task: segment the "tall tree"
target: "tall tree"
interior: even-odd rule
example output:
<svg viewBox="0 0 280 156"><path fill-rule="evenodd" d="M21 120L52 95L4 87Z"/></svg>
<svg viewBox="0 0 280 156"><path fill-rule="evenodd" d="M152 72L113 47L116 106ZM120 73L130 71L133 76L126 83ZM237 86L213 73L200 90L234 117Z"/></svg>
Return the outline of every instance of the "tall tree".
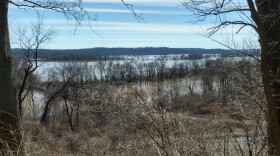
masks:
<svg viewBox="0 0 280 156"><path fill-rule="evenodd" d="M269 155L280 155L280 80L279 82L280 75L279 71L280 63L279 59L280 57L280 22L279 18L280 8L280 0L186 0L183 4L187 9L192 11L199 21L203 21L210 17L215 17L216 25L208 30L210 30L209 35L211 35L228 25L239 25L240 28L237 33L245 27L250 27L254 29L258 35L261 49L261 67L263 78L263 83L268 109L268 133ZM231 15L235 15L235 17L228 17Z"/></svg>
<svg viewBox="0 0 280 156"><path fill-rule="evenodd" d="M65 18L76 20L77 26L81 24L82 20L93 20L86 11L83 7L81 0L17 0L1 0L0 3L0 154L3 155L6 150L14 151L18 151L18 149L21 149L21 137L20 132L19 125L16 89L15 90L12 62L11 48L10 44L8 24L8 12L9 4L14 5L20 8L41 8L55 11L61 13L67 17Z"/></svg>
<svg viewBox="0 0 280 156"><path fill-rule="evenodd" d="M257 10L254 8L252 3L248 3L251 9L251 15L258 27L257 31L259 35L259 40L261 47L261 66L263 77L263 81L266 98L268 105L268 121L269 131L268 135L270 148L269 154L280 156L280 80L280 72L279 74L280 66L280 20L279 22L280 14L280 2L277 0L256 0Z"/></svg>
<svg viewBox="0 0 280 156"><path fill-rule="evenodd" d="M0 61L0 153L1 155L9 149L17 150L20 146L21 139L19 131L18 114L17 109L16 90L14 85L14 81L12 65L12 60L10 42L9 38L8 23L8 0L1 0L0 3Z"/></svg>
<svg viewBox="0 0 280 156"><path fill-rule="evenodd" d="M33 23L28 27L18 29L19 43L18 43L21 48L21 49L24 54L24 58L21 60L24 61L23 66L23 72L22 80L19 87L18 88L17 98L18 102L19 114L21 116L23 116L23 101L26 99L27 95L31 93L33 89L32 90L33 83L31 79L30 79L39 66L38 63L39 52L43 45L51 41L55 34L55 30L49 29L45 30L43 20L39 15L37 24Z"/></svg>

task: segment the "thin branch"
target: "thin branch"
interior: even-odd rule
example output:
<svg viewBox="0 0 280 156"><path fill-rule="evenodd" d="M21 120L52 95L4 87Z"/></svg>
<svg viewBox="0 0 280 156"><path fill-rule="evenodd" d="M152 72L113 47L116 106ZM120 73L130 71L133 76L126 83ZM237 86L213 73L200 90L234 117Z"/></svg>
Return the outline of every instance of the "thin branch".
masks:
<svg viewBox="0 0 280 156"><path fill-rule="evenodd" d="M9 0L9 3L19 8L24 8L22 9L29 8L38 9L40 8L53 11L60 13L62 13L67 19L68 20L73 20L77 23L74 30L74 34L75 33L77 29L81 24L82 26L82 21L87 20L89 21L89 26L92 27L91 22L96 21L97 21L96 15L92 18L88 12L84 8L81 0L77 0L69 1L64 0L59 2L54 0L25 0L21 1ZM102 38L100 35L91 28L91 30L100 37Z"/></svg>
<svg viewBox="0 0 280 156"><path fill-rule="evenodd" d="M134 16L138 21L139 22L144 21L144 19L142 15L135 12L134 7L132 4L129 4L127 3L123 0L120 1L126 6L128 10L132 12Z"/></svg>
<svg viewBox="0 0 280 156"><path fill-rule="evenodd" d="M241 50L236 49L228 45L226 45L226 44L214 39L207 35L199 34L200 35L210 39L215 42L233 51L237 53L244 54L242 55L247 56L257 60L259 63L261 61L259 57L252 54L251 54L244 52Z"/></svg>
<svg viewBox="0 0 280 156"><path fill-rule="evenodd" d="M223 22L222 22L218 25L207 29L211 31L207 34L210 36L214 34L220 30L220 29L230 25L241 25L241 26L237 32L236 33L236 34L240 32L244 27L249 26L256 30L257 30L257 27L255 25L241 21L225 21Z"/></svg>

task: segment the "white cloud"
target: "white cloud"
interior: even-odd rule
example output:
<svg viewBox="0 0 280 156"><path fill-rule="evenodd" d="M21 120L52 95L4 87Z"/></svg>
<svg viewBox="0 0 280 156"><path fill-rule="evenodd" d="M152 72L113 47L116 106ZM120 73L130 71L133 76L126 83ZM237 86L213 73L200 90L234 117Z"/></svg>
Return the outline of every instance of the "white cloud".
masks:
<svg viewBox="0 0 280 156"><path fill-rule="evenodd" d="M176 5L180 4L181 0L124 0L125 3L129 4L133 4L150 5L154 5L161 6L168 5L168 6L172 5ZM121 0L83 0L83 2L87 2L102 3L122 3Z"/></svg>
<svg viewBox="0 0 280 156"><path fill-rule="evenodd" d="M186 13L181 11L164 10L149 10L143 9L145 10L139 10L135 9L134 11L137 13L142 14L164 14L169 15L167 14L172 15L183 15ZM105 9L95 8L97 9L93 8L85 8L88 12L92 12L99 13L97 12L108 13L131 13L131 11L127 9Z"/></svg>
<svg viewBox="0 0 280 156"><path fill-rule="evenodd" d="M157 23L142 23L122 22L100 21L96 21L92 23L91 22L92 29L98 33L105 32L114 32L118 31L125 32L134 32L157 33L162 33L164 34L173 33L177 34L182 33L186 34L189 33L200 33L204 34L213 24L209 23L201 24L200 25L196 24L179 24ZM46 27L51 27L58 30L59 31L73 31L75 28L75 23L72 21L68 21L55 18L46 18L45 21ZM15 20L10 20L10 24L14 26L20 24L27 24L31 22L35 22L38 20L35 18L28 18L28 20L24 18L25 19L22 18ZM222 33L236 33L239 28L240 27L234 26L236 27L228 27L225 29L223 29ZM79 27L77 31L90 31L90 26L89 28L88 23L84 23L84 25ZM244 29L244 30L240 32L240 34L245 33L249 33L245 31L249 30L250 29ZM15 28L17 27L12 27Z"/></svg>
<svg viewBox="0 0 280 156"><path fill-rule="evenodd" d="M179 3L185 0L124 0L125 3L132 4L156 4L160 5L175 4L181 4ZM84 2L102 3L122 3L122 1L120 0L81 0ZM24 0L13 0L17 3L24 3ZM75 0L69 0L69 2L73 1Z"/></svg>
<svg viewBox="0 0 280 156"><path fill-rule="evenodd" d="M202 32L207 29L210 25L205 25L201 26L189 24L165 24L145 23L138 23L118 22L114 22L96 21L98 22L92 24L92 29L95 31L110 31L137 32L158 33L187 33ZM61 26L56 26L57 29L64 30L73 30L73 27L65 25L59 25ZM80 30L89 30L90 28L86 26L78 28Z"/></svg>

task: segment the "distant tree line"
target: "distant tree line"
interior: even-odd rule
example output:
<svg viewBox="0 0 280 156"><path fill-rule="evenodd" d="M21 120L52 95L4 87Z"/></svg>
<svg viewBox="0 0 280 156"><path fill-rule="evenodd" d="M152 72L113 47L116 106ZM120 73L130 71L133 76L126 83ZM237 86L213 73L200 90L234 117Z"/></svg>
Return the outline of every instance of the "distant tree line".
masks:
<svg viewBox="0 0 280 156"><path fill-rule="evenodd" d="M213 54L234 55L233 51L229 50L219 49L212 49L190 48L164 48L166 47L158 48L154 48L148 47L146 48L97 48L85 49L81 49L73 50L75 49L63 50L54 50L40 49L40 53L38 57L39 58L46 60L54 60L58 61L65 60L93 60L108 59L110 55L110 57L116 59L122 59L121 55L132 55L136 56L151 55L170 55L174 54L175 55L192 54L192 56L198 56L204 54ZM22 49L13 49L13 53L15 58L20 58L22 54ZM185 58L180 58L183 59Z"/></svg>

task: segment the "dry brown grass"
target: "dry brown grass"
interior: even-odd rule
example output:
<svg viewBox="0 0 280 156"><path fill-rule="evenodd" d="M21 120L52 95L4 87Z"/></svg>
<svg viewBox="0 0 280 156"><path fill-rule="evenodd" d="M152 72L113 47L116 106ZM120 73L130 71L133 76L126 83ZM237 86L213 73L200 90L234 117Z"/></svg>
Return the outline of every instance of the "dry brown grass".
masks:
<svg viewBox="0 0 280 156"><path fill-rule="evenodd" d="M265 127L256 127L253 120L249 119L237 120L230 116L228 107L223 107L219 104L215 102L210 105L203 105L203 109L208 109L209 113L198 114L188 111L167 112L163 119L160 111L155 114L148 116L149 111L145 112L148 117L143 119L132 112L127 112L125 115L120 112L108 113L106 117L106 124L95 127L90 127L90 118L83 118L81 129L75 132L70 132L65 123L61 125L57 124L54 131L51 124L48 128L40 125L40 124L31 120L25 120L22 124L24 132L24 143L26 154L31 156L52 155L56 156L65 155L73 156L79 155L83 156L116 155L128 156L133 155L145 156L156 155L224 155L247 155L249 150L246 143L246 134L250 137L254 136L254 127L259 129ZM262 147L261 142L251 142L254 156ZM264 136L259 135L253 139L261 140L265 140ZM165 128L169 129L167 133L162 133ZM123 108L123 111L128 111L128 109ZM265 151L265 144L263 150Z"/></svg>
<svg viewBox="0 0 280 156"><path fill-rule="evenodd" d="M264 113L260 109L255 107L249 99L245 105L243 101L228 100L226 104L222 102L217 94L209 92L210 93L199 95L188 95L176 97L172 97L163 85L159 87L148 86L145 90L140 90L132 86L128 86L119 92L111 86L100 86L97 91L92 93L92 101L88 104L81 105L79 112L79 125L73 133L70 129L63 106L59 100L53 106L48 124L44 126L39 123L38 119L31 115L27 115L23 118L22 125L26 155L35 156L54 156L67 155L72 156L110 155L131 156L172 155L176 156L183 155L197 156L204 155L219 155L223 156L246 155L265 155L266 147L265 118ZM30 114L33 108L26 107Z"/></svg>

